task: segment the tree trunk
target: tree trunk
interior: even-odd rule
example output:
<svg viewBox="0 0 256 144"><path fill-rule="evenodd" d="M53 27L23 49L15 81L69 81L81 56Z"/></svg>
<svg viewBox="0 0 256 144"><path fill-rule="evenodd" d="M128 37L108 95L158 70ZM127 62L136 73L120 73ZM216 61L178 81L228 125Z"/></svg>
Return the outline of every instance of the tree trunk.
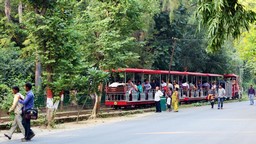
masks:
<svg viewBox="0 0 256 144"><path fill-rule="evenodd" d="M94 92L95 101L93 109L90 117L88 118L91 119L95 119L97 116L99 110L99 106L100 102L99 98L101 98L102 97L97 95L99 94L95 93Z"/></svg>
<svg viewBox="0 0 256 144"><path fill-rule="evenodd" d="M87 101L88 97L87 96L83 104L81 109L78 109L77 117L76 122L77 123L78 123L80 115L80 113L83 109Z"/></svg>
<svg viewBox="0 0 256 144"><path fill-rule="evenodd" d="M18 11L19 19L19 23L22 23L22 1L19 2Z"/></svg>
<svg viewBox="0 0 256 144"><path fill-rule="evenodd" d="M103 89L103 83L100 83L98 87L98 90L100 94L98 95L95 91L94 95L95 97L95 101L91 116L90 115L89 119L95 119L96 118L98 113L99 113L101 100Z"/></svg>
<svg viewBox="0 0 256 144"><path fill-rule="evenodd" d="M54 116L54 110L53 106L49 105L51 106L47 107L47 111L46 115L47 119L47 128L51 128L51 124L53 120ZM52 66L48 64L46 67L47 78L47 82L49 83L53 82L52 75L53 71ZM53 92L48 83L46 89L47 97L48 101L53 101Z"/></svg>
<svg viewBox="0 0 256 144"><path fill-rule="evenodd" d="M36 91L39 92L39 89L40 91L42 81L41 80L41 76L42 70L41 63L38 57L39 57L38 55L36 59L36 63L35 78L35 83Z"/></svg>
<svg viewBox="0 0 256 144"><path fill-rule="evenodd" d="M10 0L5 0L5 13L8 21L10 22L11 20L11 11Z"/></svg>

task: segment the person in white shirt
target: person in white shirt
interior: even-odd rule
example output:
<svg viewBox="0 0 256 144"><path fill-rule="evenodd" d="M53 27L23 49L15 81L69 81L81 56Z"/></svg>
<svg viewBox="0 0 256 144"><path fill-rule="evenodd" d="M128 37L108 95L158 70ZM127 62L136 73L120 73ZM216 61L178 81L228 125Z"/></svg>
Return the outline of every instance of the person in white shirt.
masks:
<svg viewBox="0 0 256 144"><path fill-rule="evenodd" d="M167 102L167 107L170 113L171 109L171 96L168 96L167 100L166 104Z"/></svg>
<svg viewBox="0 0 256 144"><path fill-rule="evenodd" d="M218 94L218 109L221 109L219 108L223 109L223 105L224 97L226 94L225 89L221 86L223 85L219 85Z"/></svg>
<svg viewBox="0 0 256 144"><path fill-rule="evenodd" d="M161 96L163 96L163 94L159 88L160 87L156 87L156 91L154 101L155 101L156 111L157 112L161 112L160 99Z"/></svg>
<svg viewBox="0 0 256 144"><path fill-rule="evenodd" d="M173 89L173 85L169 80L168 87L169 89Z"/></svg>
<svg viewBox="0 0 256 144"><path fill-rule="evenodd" d="M165 90L167 85L164 80L162 80L161 85L162 90Z"/></svg>
<svg viewBox="0 0 256 144"><path fill-rule="evenodd" d="M216 89L217 87L215 82L213 82L212 85L211 89L213 93L214 96L216 93Z"/></svg>
<svg viewBox="0 0 256 144"><path fill-rule="evenodd" d="M24 99L24 96L23 95L19 93L19 87L15 86L12 89L14 96L13 103L11 107L7 113L9 116L10 112L14 111L15 115L15 117L12 123L12 126L6 135L5 133L4 136L8 138L9 140L11 139L13 134L17 127L19 127L19 128L24 136L25 136L25 130L22 124L22 118L21 113L22 115L22 109L23 105L17 101L19 101L19 99Z"/></svg>

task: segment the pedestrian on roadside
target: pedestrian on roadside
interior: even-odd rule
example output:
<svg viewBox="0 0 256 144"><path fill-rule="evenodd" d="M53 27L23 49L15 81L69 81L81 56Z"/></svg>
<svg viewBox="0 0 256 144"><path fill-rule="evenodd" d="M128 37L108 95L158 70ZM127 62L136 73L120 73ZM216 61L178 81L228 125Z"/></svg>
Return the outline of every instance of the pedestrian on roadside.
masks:
<svg viewBox="0 0 256 144"><path fill-rule="evenodd" d="M4 136L8 138L10 141L11 139L13 134L17 127L19 127L19 128L24 136L25 136L25 130L22 124L22 118L21 113L22 115L22 109L23 105L17 101L19 101L19 99L24 99L24 96L23 95L19 93L19 87L15 86L12 89L14 96L13 102L12 105L7 113L9 115L13 110L15 115L13 122L12 121L12 126L8 132L9 133L4 134Z"/></svg>
<svg viewBox="0 0 256 144"><path fill-rule="evenodd" d="M221 109L219 108L223 109L223 105L224 97L226 94L225 89L221 86L223 85L219 85L218 94L218 109Z"/></svg>
<svg viewBox="0 0 256 144"><path fill-rule="evenodd" d="M171 111L171 96L168 95L167 102L166 100L167 107L168 109L170 113Z"/></svg>
<svg viewBox="0 0 256 144"><path fill-rule="evenodd" d="M215 94L214 96L212 89L210 93L208 96L208 101L210 102L212 110L214 108L215 98Z"/></svg>
<svg viewBox="0 0 256 144"><path fill-rule="evenodd" d="M179 91L178 93L179 89L177 88L175 88L175 90L172 94L172 104L174 111L174 112L178 112L179 96Z"/></svg>
<svg viewBox="0 0 256 144"><path fill-rule="evenodd" d="M34 106L34 95L32 91L32 85L30 83L26 83L25 85L25 89L27 93L26 92L26 96L24 100L19 100L19 104L20 103L24 105L23 107L22 114L22 122L25 129L25 137L21 139L22 142L26 142L31 140L35 135L33 131L31 130L30 119L27 119L25 116L25 112L28 110L32 109Z"/></svg>
<svg viewBox="0 0 256 144"><path fill-rule="evenodd" d="M156 112L161 112L160 99L161 96L163 96L163 94L158 86L156 88L155 98L154 99L156 108Z"/></svg>
<svg viewBox="0 0 256 144"><path fill-rule="evenodd" d="M166 99L166 103L168 99L170 96L170 99L171 99L172 93L172 88L167 87L165 94ZM170 100L170 110L171 108L171 100ZM168 105L167 104L167 106L168 106Z"/></svg>
<svg viewBox="0 0 256 144"><path fill-rule="evenodd" d="M254 104L254 100L255 94L256 94L254 89L252 85L251 85L249 89L248 90L248 96L250 100L250 105L253 105Z"/></svg>

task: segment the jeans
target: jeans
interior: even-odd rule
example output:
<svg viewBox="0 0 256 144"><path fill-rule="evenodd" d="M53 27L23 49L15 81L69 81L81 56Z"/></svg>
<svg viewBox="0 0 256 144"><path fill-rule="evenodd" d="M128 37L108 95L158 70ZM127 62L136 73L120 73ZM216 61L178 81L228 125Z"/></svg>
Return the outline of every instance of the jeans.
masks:
<svg viewBox="0 0 256 144"><path fill-rule="evenodd" d="M254 94L249 94L250 104L251 105L255 104L254 103Z"/></svg>
<svg viewBox="0 0 256 144"><path fill-rule="evenodd" d="M23 127L24 125L25 133L25 138L26 140L30 140L31 136L35 133L31 130L31 125L30 121L32 121L30 119L26 119L25 116L25 114L23 114L22 121Z"/></svg>
<svg viewBox="0 0 256 144"><path fill-rule="evenodd" d="M223 108L223 104L224 98L222 98L218 97L218 108Z"/></svg>

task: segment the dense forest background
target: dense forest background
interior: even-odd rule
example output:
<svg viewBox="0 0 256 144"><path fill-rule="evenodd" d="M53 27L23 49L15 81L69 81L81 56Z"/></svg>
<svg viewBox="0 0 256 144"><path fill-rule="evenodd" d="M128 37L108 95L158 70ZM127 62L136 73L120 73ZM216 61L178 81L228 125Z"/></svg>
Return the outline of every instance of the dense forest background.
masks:
<svg viewBox="0 0 256 144"><path fill-rule="evenodd" d="M256 35L255 30L255 25L250 25L250 32L243 30L242 36L237 39L230 38L226 40L219 50L212 51L208 48L208 31L202 26L199 31L199 21L195 14L198 7L198 0L192 0L87 0L16 0L12 1L8 0L0 0L0 85L2 98L7 92L9 87L16 85L22 86L26 81L33 82L36 86L38 95L45 95L44 91L46 87L53 91L53 95L57 95L61 90L70 89L76 89L81 92L86 91L92 91L92 89L85 89L93 78L101 76L104 80L104 73L96 72L91 69L102 70L128 67L139 68L159 69L168 70L173 47L174 47L173 60L171 66L171 70L203 72L223 74L228 73L234 73L242 77L244 89L250 84L255 83L256 78L255 53L255 43ZM241 2L247 9L256 10L256 4L251 0L247 0Z"/></svg>

